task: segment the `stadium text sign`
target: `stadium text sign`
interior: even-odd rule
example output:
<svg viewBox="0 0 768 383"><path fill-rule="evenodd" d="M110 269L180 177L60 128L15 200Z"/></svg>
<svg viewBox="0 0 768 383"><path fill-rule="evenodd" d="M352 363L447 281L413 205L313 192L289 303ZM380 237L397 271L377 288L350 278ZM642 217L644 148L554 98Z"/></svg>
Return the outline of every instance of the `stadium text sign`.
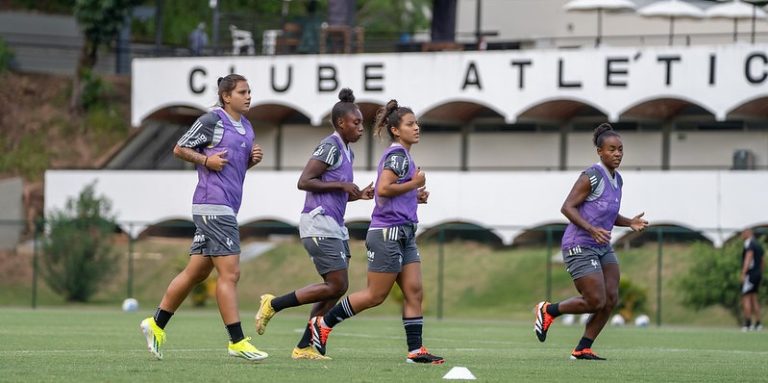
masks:
<svg viewBox="0 0 768 383"><path fill-rule="evenodd" d="M132 124L137 127L149 114L166 107L184 105L204 110L216 101L216 78L235 71L248 77L253 93L253 106L272 104L286 105L308 116L315 125L328 115L340 88L349 87L354 90L359 101L383 104L391 98L397 98L420 113L445 103L457 101L475 102L493 109L512 123L522 113L540 103L561 99L585 102L604 112L612 120L618 120L622 113L637 104L656 98L678 98L695 103L710 111L719 119L723 119L732 108L754 98L768 96L768 46L727 45L680 48L613 48L566 51L542 50L494 52L461 52L349 55L136 59L133 64L133 95ZM158 83L163 85L163 92L157 92Z"/></svg>

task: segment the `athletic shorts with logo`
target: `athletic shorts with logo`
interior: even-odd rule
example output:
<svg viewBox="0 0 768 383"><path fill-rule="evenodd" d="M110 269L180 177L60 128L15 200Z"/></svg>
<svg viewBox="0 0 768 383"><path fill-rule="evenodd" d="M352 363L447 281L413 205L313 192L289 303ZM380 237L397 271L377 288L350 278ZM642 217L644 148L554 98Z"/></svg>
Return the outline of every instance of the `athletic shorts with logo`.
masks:
<svg viewBox="0 0 768 383"><path fill-rule="evenodd" d="M416 225L405 225L379 229L371 229L367 232L366 241L368 264L368 271L372 272L395 273L401 272L403 265L415 262L420 262L420 256L416 244L415 237Z"/></svg>
<svg viewBox="0 0 768 383"><path fill-rule="evenodd" d="M194 238L190 250L190 255L197 254L201 254L207 256L237 255L241 253L238 224L235 216L227 215L193 215L193 220L196 227Z"/></svg>
<svg viewBox="0 0 768 383"><path fill-rule="evenodd" d="M591 273L602 273L603 265L610 264L618 264L618 260L613 249L610 245L596 247L584 246L577 246L562 249L562 255L567 270L574 281Z"/></svg>
<svg viewBox="0 0 768 383"><path fill-rule="evenodd" d="M746 276L742 285L741 294L744 295L758 292L759 288L762 278L762 274L758 273L748 273Z"/></svg>
<svg viewBox="0 0 768 383"><path fill-rule="evenodd" d="M301 239L304 246L315 266L317 271L321 276L333 271L342 270L347 269L351 255L349 248L348 241L337 238L321 237L308 237Z"/></svg>

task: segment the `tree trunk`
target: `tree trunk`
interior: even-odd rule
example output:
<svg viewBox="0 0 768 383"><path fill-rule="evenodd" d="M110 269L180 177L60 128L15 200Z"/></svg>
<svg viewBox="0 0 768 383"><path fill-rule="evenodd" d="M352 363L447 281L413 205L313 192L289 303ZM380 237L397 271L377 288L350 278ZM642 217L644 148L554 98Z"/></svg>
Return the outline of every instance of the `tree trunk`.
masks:
<svg viewBox="0 0 768 383"><path fill-rule="evenodd" d="M81 101L83 86L83 78L85 73L92 71L95 65L97 57L97 51L98 43L90 41L86 39L81 49L72 84L72 90L70 102L70 112L73 114L79 114L82 110L82 105Z"/></svg>

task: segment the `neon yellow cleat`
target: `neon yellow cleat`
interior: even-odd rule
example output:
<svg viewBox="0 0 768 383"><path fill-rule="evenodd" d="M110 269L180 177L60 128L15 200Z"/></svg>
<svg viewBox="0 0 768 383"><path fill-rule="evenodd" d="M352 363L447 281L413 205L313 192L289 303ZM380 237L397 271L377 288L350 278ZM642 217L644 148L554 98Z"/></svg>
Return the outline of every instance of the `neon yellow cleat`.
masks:
<svg viewBox="0 0 768 383"><path fill-rule="evenodd" d="M231 356L240 357L250 361L259 361L267 358L268 354L255 348L250 342L251 338L247 336L246 338L234 344L229 341L228 350L228 354Z"/></svg>
<svg viewBox="0 0 768 383"><path fill-rule="evenodd" d="M276 314L276 311L272 308L271 303L275 296L271 294L265 294L260 296L260 307L255 317L256 326L257 334L262 335L265 331L266 327L271 318Z"/></svg>
<svg viewBox="0 0 768 383"><path fill-rule="evenodd" d="M150 317L145 319L141 322L140 327L146 339L148 350L153 356L159 360L162 360L163 356L161 350L161 346L165 343L166 337L165 331L157 325L153 317Z"/></svg>
<svg viewBox="0 0 768 383"><path fill-rule="evenodd" d="M330 360L333 358L326 356L322 355L315 350L312 346L309 346L305 348L301 348L295 347L293 350L291 355L292 359L297 360L303 359L308 360Z"/></svg>

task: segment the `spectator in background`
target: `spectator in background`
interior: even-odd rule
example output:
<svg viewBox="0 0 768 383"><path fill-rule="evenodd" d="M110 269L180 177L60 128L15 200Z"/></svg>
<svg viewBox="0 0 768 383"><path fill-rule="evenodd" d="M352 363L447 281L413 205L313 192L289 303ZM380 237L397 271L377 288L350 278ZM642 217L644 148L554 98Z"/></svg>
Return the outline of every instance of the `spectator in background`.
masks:
<svg viewBox="0 0 768 383"><path fill-rule="evenodd" d="M742 255L742 264L740 276L741 284L742 303L744 320L744 325L741 331L756 330L761 330L762 326L760 320L761 316L758 295L759 286L761 281L764 268L763 256L764 252L762 247L755 238L751 229L747 229L742 232L741 236L744 241L744 245Z"/></svg>
<svg viewBox="0 0 768 383"><path fill-rule="evenodd" d="M205 23L202 22L198 24L197 28L190 33L189 38L189 45L191 54L195 56L199 56L203 54L203 49L207 46L208 40L207 35L205 31Z"/></svg>

